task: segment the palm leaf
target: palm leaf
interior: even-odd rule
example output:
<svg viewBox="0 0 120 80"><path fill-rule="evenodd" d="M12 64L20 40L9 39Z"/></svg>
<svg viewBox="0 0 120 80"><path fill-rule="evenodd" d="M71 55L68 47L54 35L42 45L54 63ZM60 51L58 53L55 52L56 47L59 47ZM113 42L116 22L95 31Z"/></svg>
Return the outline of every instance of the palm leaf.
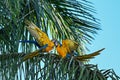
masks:
<svg viewBox="0 0 120 80"><path fill-rule="evenodd" d="M104 70L99 70L97 65L89 64L83 64L82 62L74 60L70 61L72 59L61 59L58 55L52 54L40 54L39 56L32 58L34 59L29 59L23 62L22 59L25 55L25 53L11 53L11 55L5 54L7 55L0 55L0 60L5 62L0 62L0 72L1 76L0 78L3 80L16 80L14 79L21 80L31 80L29 79L36 80L51 80L49 79L55 80L53 79L60 80L67 80L65 79L72 80L76 80L74 79L81 80L107 80L108 78L114 80L119 80L120 78L120 77L118 77L112 69ZM2 60L3 59L5 60Z"/></svg>
<svg viewBox="0 0 120 80"><path fill-rule="evenodd" d="M1 45L6 49L2 49L3 52L9 52L9 51L13 52L17 52L19 49L20 48L16 45L19 45L18 40L23 39L21 40L29 39L27 40L32 40L33 39L26 29L24 27L24 22L23 24L24 19L29 19L29 20L34 22L39 27L48 34L49 34L49 37L54 38L61 40L67 38L73 39L78 41L81 46L79 50L83 52L85 50L85 46L84 44L88 43L95 38L91 35L97 33L96 31L100 29L98 19L93 16L93 13L95 13L94 6L93 8L92 3L86 1L80 0L82 1L64 0L59 1L57 0L48 0L50 1L44 0L45 1L37 0L27 0L29 1L23 0L19 0L11 1L5 0L7 1L0 2L1 6L1 10L0 8L2 14L0 14L2 18L0 22L1 26L0 32L3 32L4 32L5 35L7 35L7 42L3 42L6 41L3 39L5 39L2 35L2 33L1 34L2 39L0 40L2 44ZM22 51L27 52L29 51L29 49L31 50L35 47L32 45L31 44L29 48L26 44L21 44L23 45L22 49L23 47ZM9 48L4 47L5 45L11 47ZM4 19L4 17L6 18L8 19ZM6 50L6 51L3 50L7 49ZM18 47L15 47L16 46Z"/></svg>
<svg viewBox="0 0 120 80"><path fill-rule="evenodd" d="M79 61L74 60L62 59L56 55L55 54L51 55L52 53L50 54L42 55L27 60L23 62L23 57L28 53L37 49L34 45L30 44L19 44L18 40L32 40L34 39L26 29L25 27L24 20L27 19L34 22L40 29L47 33L50 38L55 38L59 40L65 39L66 38L73 39L79 42L80 46L79 50L80 54L83 54L85 50L86 44L86 43L90 43L94 38L93 35L97 33L97 30L100 30L99 24L99 20L98 19L94 17L95 11L92 3L88 1L84 0L77 1L75 0L0 0L0 31L0 53L1 51L0 58L0 79L3 80L38 80L38 79L43 80L48 80L52 79L59 80L74 79L78 78L78 80L89 80L87 79L96 80L105 80L109 78L119 80L119 77L115 74L113 70L99 70L97 66L95 65L88 64L88 65L83 64ZM25 52L23 53L17 53L19 52Z"/></svg>

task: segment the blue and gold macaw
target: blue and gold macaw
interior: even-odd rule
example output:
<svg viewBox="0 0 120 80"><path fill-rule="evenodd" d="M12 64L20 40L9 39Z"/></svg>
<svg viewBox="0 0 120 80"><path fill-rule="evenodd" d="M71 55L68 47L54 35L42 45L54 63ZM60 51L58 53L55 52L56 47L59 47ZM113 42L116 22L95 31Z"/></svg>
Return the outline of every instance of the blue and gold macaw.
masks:
<svg viewBox="0 0 120 80"><path fill-rule="evenodd" d="M27 43L25 42L29 43L33 43L39 48L39 52L41 50L43 52L47 52L51 51L54 47L54 42L51 40L49 38L46 33L39 29L34 23L27 20L25 20L26 27L27 29L30 33L35 39L36 41L23 40L19 41L22 42ZM27 58L32 55L34 58L34 53L36 57L38 54L37 52L33 52L33 55L31 52L31 54L27 56Z"/></svg>
<svg viewBox="0 0 120 80"><path fill-rule="evenodd" d="M50 40L46 33L39 29L34 23L27 20L26 19L25 23L27 26L26 27L27 29L30 33L35 39L35 40L38 42L34 43L40 46L44 46L46 45L48 46L41 51L45 52L48 52L53 49L54 45L55 44L51 41L53 40Z"/></svg>
<svg viewBox="0 0 120 80"><path fill-rule="evenodd" d="M82 61L86 61L88 59L94 58L96 56L100 54L100 52L104 50L104 48L90 54L83 55L79 56L74 56L74 55L74 51L77 50L77 49L79 45L77 42L69 39L65 39L67 40L62 40L62 44L59 43L61 42L55 41L55 43L56 49L59 55L63 58L67 57L68 53L70 55L70 57L71 55L72 57L73 55L75 59Z"/></svg>
<svg viewBox="0 0 120 80"><path fill-rule="evenodd" d="M73 53L73 51L77 50L77 49L79 45L78 43L73 40L67 39L63 40L62 39L62 44L59 44L61 43L56 40L55 43L56 49L59 55L63 58L67 56L67 54L73 55L75 55L71 53Z"/></svg>

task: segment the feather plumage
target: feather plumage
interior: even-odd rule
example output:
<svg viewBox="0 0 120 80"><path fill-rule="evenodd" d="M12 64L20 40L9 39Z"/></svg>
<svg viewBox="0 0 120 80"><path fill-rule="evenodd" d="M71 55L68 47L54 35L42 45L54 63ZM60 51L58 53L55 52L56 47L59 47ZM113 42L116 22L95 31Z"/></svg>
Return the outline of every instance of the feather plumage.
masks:
<svg viewBox="0 0 120 80"><path fill-rule="evenodd" d="M56 48L59 55L63 57L63 58L66 57L67 53L68 54L74 55L72 53L72 51L77 50L77 49L79 45L78 43L72 40L66 39L64 40L62 40L62 47L59 43Z"/></svg>
<svg viewBox="0 0 120 80"><path fill-rule="evenodd" d="M27 29L30 33L36 40L37 42L40 46L43 46L47 44L49 45L44 49L43 50L43 51L48 52L53 49L54 45L54 44L49 38L46 33L39 29L34 23L27 20L25 20L25 24L28 25L26 27Z"/></svg>

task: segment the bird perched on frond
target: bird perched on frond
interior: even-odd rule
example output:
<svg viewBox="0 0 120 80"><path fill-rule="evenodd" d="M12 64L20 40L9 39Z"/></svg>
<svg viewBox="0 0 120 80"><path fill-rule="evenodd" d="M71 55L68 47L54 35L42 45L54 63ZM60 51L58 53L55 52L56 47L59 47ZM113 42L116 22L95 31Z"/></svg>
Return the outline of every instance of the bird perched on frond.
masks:
<svg viewBox="0 0 120 80"><path fill-rule="evenodd" d="M77 49L79 45L76 41L68 39L64 39L66 40L62 40L62 44L59 44L61 43L56 40L55 43L56 49L59 55L63 58L67 57L68 53L70 56L73 56L75 57L74 58L81 61L86 61L88 59L94 58L96 56L100 54L100 52L104 50L105 48L99 50L90 54L83 55L79 56L80 55L75 56L74 56L74 55L74 51L77 50Z"/></svg>
<svg viewBox="0 0 120 80"><path fill-rule="evenodd" d="M77 49L79 45L78 43L73 40L67 39L63 40L62 39L62 44L59 44L61 43L56 40L55 43L56 49L59 55L63 58L64 58L68 55L66 54L75 55L71 53L73 53L73 51L77 50Z"/></svg>
<svg viewBox="0 0 120 80"><path fill-rule="evenodd" d="M36 45L37 47L38 45L39 50L41 50L43 52L47 52L51 51L54 47L54 42L51 40L49 38L46 33L41 30L39 30L41 29L37 27L33 22L26 20L25 21L26 27L27 29L30 33L35 39L36 41L22 40L20 42L28 43L32 43ZM36 53L35 51L35 55L38 55ZM34 54L34 53L33 52L33 54ZM28 56L29 56L29 55L28 54ZM34 56L33 55L33 57L34 57Z"/></svg>
<svg viewBox="0 0 120 80"><path fill-rule="evenodd" d="M30 33L35 39L39 45L40 46L48 45L47 46L46 48L41 51L45 52L48 52L53 49L54 45L55 44L51 41L53 40L50 40L46 33L41 30L39 30L41 29L37 27L34 23L27 20L25 20L25 24L28 25L26 27L27 29Z"/></svg>

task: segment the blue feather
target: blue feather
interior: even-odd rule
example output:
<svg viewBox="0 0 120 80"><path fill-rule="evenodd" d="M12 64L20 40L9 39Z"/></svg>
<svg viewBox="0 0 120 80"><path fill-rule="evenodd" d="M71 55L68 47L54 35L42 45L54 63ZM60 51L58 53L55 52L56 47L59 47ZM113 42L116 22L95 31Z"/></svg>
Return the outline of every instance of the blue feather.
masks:
<svg viewBox="0 0 120 80"><path fill-rule="evenodd" d="M67 59L70 59L71 57L70 53L69 55L68 53L66 56Z"/></svg>
<svg viewBox="0 0 120 80"><path fill-rule="evenodd" d="M74 51L70 52L74 55L73 56L78 56L78 53ZM72 56L71 54L67 54L66 57L68 59L70 59Z"/></svg>
<svg viewBox="0 0 120 80"><path fill-rule="evenodd" d="M44 49L49 45L47 44L43 46L41 46L36 42L38 41L28 40L21 40L18 42L28 43L32 43L36 45L40 50Z"/></svg>
<svg viewBox="0 0 120 80"><path fill-rule="evenodd" d="M48 45L49 44L45 44L44 46L39 47L39 50L45 49Z"/></svg>

